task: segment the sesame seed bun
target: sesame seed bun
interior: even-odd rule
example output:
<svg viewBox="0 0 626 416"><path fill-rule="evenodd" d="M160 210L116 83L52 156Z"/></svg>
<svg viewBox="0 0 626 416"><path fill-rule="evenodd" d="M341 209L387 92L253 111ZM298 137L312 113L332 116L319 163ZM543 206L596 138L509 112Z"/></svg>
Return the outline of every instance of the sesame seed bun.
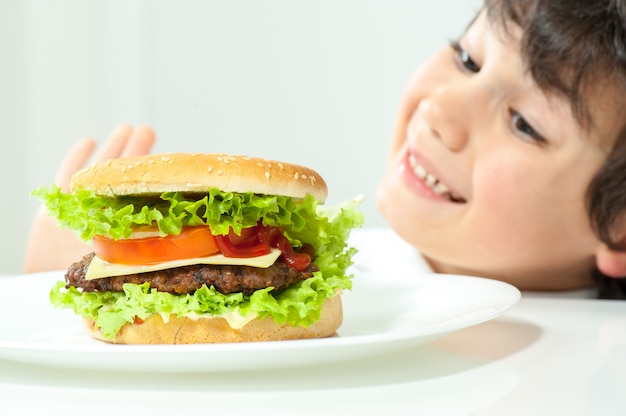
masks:
<svg viewBox="0 0 626 416"><path fill-rule="evenodd" d="M126 324L116 336L114 340L103 338L102 333L97 329L92 321L84 319L85 326L92 337L106 342L122 344L186 344L272 341L320 338L332 336L340 326L343 318L341 296L337 295L327 300L323 303L320 320L308 327L295 327L288 324L280 325L270 318L262 319L255 318L240 329L233 329L225 318L204 318L194 319L171 316L166 324L160 315L152 315L140 324Z"/></svg>
<svg viewBox="0 0 626 416"><path fill-rule="evenodd" d="M322 203L326 200L328 190L325 181L315 170L299 165L253 157L218 154L163 153L107 160L90 166L78 172L72 177L70 188L72 192L82 189L94 191L97 195L108 196L137 195L152 195L167 192L200 193L214 187L226 192L251 192L259 194L288 196L302 199L306 194L310 194Z"/></svg>

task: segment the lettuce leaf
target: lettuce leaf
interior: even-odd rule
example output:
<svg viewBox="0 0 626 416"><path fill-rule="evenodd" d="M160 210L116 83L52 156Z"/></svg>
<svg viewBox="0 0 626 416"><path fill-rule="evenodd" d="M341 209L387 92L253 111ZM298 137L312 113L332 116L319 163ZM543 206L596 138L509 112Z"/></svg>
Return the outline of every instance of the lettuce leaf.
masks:
<svg viewBox="0 0 626 416"><path fill-rule="evenodd" d="M50 215L56 217L61 227L71 229L78 233L81 239L88 241L95 235L106 235L114 239L126 238L130 236L133 227L157 225L163 235L178 235L184 226L210 225L213 233L219 235L227 234L231 228L239 233L242 228L254 226L261 218L266 226L284 226L298 230L304 228L309 222L325 221L326 217L316 215L317 201L308 194L303 200L282 196L260 195L252 193L232 193L212 189L198 199L194 199L179 193L169 192L149 198L129 196L115 197L96 196L93 191L81 190L74 193L65 193L53 183L50 187L40 187L30 194L43 201Z"/></svg>
<svg viewBox="0 0 626 416"><path fill-rule="evenodd" d="M363 225L363 215L356 210L361 201L357 199L331 207L322 206L310 195L301 200L287 197L225 192L214 189L196 199L179 193L164 193L147 201L132 197L116 198L96 196L92 191L79 191L73 194L64 193L55 185L38 189L32 194L44 202L50 214L58 219L60 226L74 230L85 240L89 240L95 235L106 234L113 238L127 238L134 227L156 223L163 235L180 233L184 225L209 225L215 234L226 234L231 227L238 232L243 228L256 225L259 220L266 225L283 227L284 233L293 245L312 244L316 254L315 262L320 270L313 277L279 292L268 289L257 291L248 297L240 293L224 295L206 286L189 295L174 295L150 289L148 284L125 284L123 292L85 292L73 287L66 288L65 282L60 282L51 289L50 300L54 306L69 308L79 315L94 320L106 338L113 338L124 324L132 322L137 318L143 319L154 313L181 316L187 314L218 316L235 309L244 316L253 312L261 318L270 317L280 324L286 323L295 326L309 326L319 319L322 303L338 292L352 288L352 275L345 274L357 250L346 245L351 229Z"/></svg>
<svg viewBox="0 0 626 416"><path fill-rule="evenodd" d="M325 279L319 271L314 276L278 294L273 293L271 288L259 290L248 296L239 293L224 295L205 285L192 294L176 295L151 289L148 282L140 285L127 283L123 286L124 292L83 292L74 287L66 288L65 281L59 281L50 291L50 301L55 307L70 308L78 315L93 320L105 338L113 339L124 324L134 322L135 318L145 319L152 314L184 316L190 314L196 314L202 316L220 316L228 312L237 311L243 316L254 313L260 318L271 318L279 324L287 324L307 327L319 320L323 301L342 290L351 288L351 277L347 276Z"/></svg>

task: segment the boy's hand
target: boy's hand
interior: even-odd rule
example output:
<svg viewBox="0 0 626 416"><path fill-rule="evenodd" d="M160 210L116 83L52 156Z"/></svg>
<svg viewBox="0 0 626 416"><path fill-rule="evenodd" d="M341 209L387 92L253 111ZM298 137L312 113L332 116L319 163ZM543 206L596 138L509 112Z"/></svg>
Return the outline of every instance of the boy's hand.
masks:
<svg viewBox="0 0 626 416"><path fill-rule="evenodd" d="M149 153L153 146L155 141L155 135L151 128L145 126L133 127L126 125L121 125L115 129L94 157L93 162L98 162L109 159L129 156L140 155ZM71 178L74 173L86 166L96 147L96 141L92 138L86 138L76 143L69 151L66 155L59 169L55 180L56 184L62 188L64 192L69 192L69 183Z"/></svg>
<svg viewBox="0 0 626 416"><path fill-rule="evenodd" d="M24 268L24 272L29 273L52 270L66 269L72 263L80 260L82 256L90 252L92 247L80 240L72 231L58 228L56 220L47 215L46 208L42 206L35 215L26 249ZM122 157L145 154L149 153L155 143L155 135L152 129L146 126L132 127L125 124L115 129L94 157L93 162ZM78 142L69 150L59 168L55 180L56 184L68 193L70 180L74 173L86 166L96 147L96 141L92 138L87 138Z"/></svg>

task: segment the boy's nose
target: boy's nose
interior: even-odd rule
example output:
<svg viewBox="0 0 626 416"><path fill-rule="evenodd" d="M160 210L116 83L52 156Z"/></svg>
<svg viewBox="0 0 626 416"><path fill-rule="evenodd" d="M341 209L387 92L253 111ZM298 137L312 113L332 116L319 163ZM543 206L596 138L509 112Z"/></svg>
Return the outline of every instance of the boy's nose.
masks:
<svg viewBox="0 0 626 416"><path fill-rule="evenodd" d="M442 88L422 100L420 104L420 110L424 121L428 125L433 136L441 141L450 150L454 152L461 152L468 144L470 119L472 113L471 108L471 103L463 93L451 88Z"/></svg>

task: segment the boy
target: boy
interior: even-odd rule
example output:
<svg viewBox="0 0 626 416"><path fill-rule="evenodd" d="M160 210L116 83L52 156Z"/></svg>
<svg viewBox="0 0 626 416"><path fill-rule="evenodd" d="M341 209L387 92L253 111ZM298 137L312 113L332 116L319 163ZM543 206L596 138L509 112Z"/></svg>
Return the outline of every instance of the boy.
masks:
<svg viewBox="0 0 626 416"><path fill-rule="evenodd" d="M490 277L511 283L523 290L563 290L584 288L599 284L602 297L623 297L621 276L626 276L626 116L626 0L602 0L597 2L522 0L486 0L485 6L461 38L434 55L410 80L399 112L386 173L380 185L377 200L380 211L397 234L418 250L433 271ZM79 167L89 155L74 158L73 167ZM37 253L37 238L33 238L28 253ZM28 272L43 266L27 261ZM45 268L65 268L66 264L49 264ZM132 151L149 151L149 145ZM36 222L33 233L41 227Z"/></svg>
<svg viewBox="0 0 626 416"><path fill-rule="evenodd" d="M566 290L593 286L593 269L613 278L626 275L625 241L626 183L626 1L607 0L590 3L577 1L487 0L484 9L457 42L436 54L413 76L405 92L392 143L388 170L379 188L378 204L382 214L400 236L419 249L434 271L482 276L507 281L524 290Z"/></svg>

